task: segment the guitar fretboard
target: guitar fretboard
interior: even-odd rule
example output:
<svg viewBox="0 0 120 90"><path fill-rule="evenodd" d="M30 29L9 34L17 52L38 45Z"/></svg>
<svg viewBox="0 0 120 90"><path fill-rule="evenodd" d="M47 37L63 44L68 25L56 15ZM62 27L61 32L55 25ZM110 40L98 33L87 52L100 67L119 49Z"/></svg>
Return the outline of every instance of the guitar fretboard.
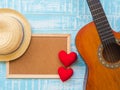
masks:
<svg viewBox="0 0 120 90"><path fill-rule="evenodd" d="M115 42L115 40L114 36L112 32L112 30L110 26L104 11L101 4L99 0L87 0L88 4L89 7L93 18L95 24L99 35L101 40L103 44L107 42Z"/></svg>

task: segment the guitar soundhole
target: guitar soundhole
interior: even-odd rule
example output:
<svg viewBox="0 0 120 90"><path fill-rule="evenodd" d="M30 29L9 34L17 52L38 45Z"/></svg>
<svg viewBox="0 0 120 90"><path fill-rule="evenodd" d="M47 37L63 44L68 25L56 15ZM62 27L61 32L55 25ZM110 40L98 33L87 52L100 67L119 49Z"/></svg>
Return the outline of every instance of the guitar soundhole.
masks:
<svg viewBox="0 0 120 90"><path fill-rule="evenodd" d="M120 59L120 46L116 43L111 43L109 44L105 46L104 45L103 52L103 56L105 60L109 63L117 63Z"/></svg>

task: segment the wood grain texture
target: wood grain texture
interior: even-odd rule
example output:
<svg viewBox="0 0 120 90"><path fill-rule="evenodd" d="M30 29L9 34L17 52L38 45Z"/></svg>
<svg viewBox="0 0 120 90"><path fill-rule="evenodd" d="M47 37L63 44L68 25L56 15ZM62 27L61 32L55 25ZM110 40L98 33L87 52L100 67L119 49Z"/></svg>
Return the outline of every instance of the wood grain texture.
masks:
<svg viewBox="0 0 120 90"><path fill-rule="evenodd" d="M76 37L76 46L78 50L78 51L84 60L88 67L88 77L87 81L86 90L120 90L120 68L112 69L107 68L101 64L98 58L98 48L100 44L101 44L100 39L97 32L94 22L92 22L90 23L81 29L78 33ZM118 39L120 39L120 33L118 33L114 32L115 37Z"/></svg>

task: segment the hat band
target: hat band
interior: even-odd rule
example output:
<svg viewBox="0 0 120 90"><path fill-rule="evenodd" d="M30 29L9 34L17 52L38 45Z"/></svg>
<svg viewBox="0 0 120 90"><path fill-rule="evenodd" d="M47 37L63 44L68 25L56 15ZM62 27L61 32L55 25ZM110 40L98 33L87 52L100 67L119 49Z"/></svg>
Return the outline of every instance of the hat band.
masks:
<svg viewBox="0 0 120 90"><path fill-rule="evenodd" d="M13 51L9 53L4 54L0 54L1 55L7 55L13 53L18 50L21 46L24 40L24 27L22 23L21 23L19 19L16 18L11 16L12 18L16 19L19 23L21 25L22 29L23 36L21 41L18 47Z"/></svg>

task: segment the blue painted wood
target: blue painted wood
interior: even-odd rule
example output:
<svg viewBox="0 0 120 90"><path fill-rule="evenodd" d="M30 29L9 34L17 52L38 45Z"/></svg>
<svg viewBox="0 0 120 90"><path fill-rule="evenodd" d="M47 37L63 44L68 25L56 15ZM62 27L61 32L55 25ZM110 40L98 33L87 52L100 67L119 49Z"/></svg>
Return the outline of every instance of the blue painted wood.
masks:
<svg viewBox="0 0 120 90"><path fill-rule="evenodd" d="M42 33L46 34L50 33L51 34L55 33L62 34L71 34L71 51L73 51L77 52L75 45L75 37L78 30L91 21L92 21L92 17L89 10L87 5L86 0L0 0L0 8L9 8L14 9L22 13L29 21L32 27L32 33L38 33L42 34ZM85 65L83 61L79 55L78 61L71 67L74 69L74 75L71 79L64 83L63 83L58 79L6 79L6 66L5 62L0 62L0 90L83 90L83 85L85 70ZM101 0L102 4L107 15L107 16L112 28L117 31L120 31L120 0Z"/></svg>

